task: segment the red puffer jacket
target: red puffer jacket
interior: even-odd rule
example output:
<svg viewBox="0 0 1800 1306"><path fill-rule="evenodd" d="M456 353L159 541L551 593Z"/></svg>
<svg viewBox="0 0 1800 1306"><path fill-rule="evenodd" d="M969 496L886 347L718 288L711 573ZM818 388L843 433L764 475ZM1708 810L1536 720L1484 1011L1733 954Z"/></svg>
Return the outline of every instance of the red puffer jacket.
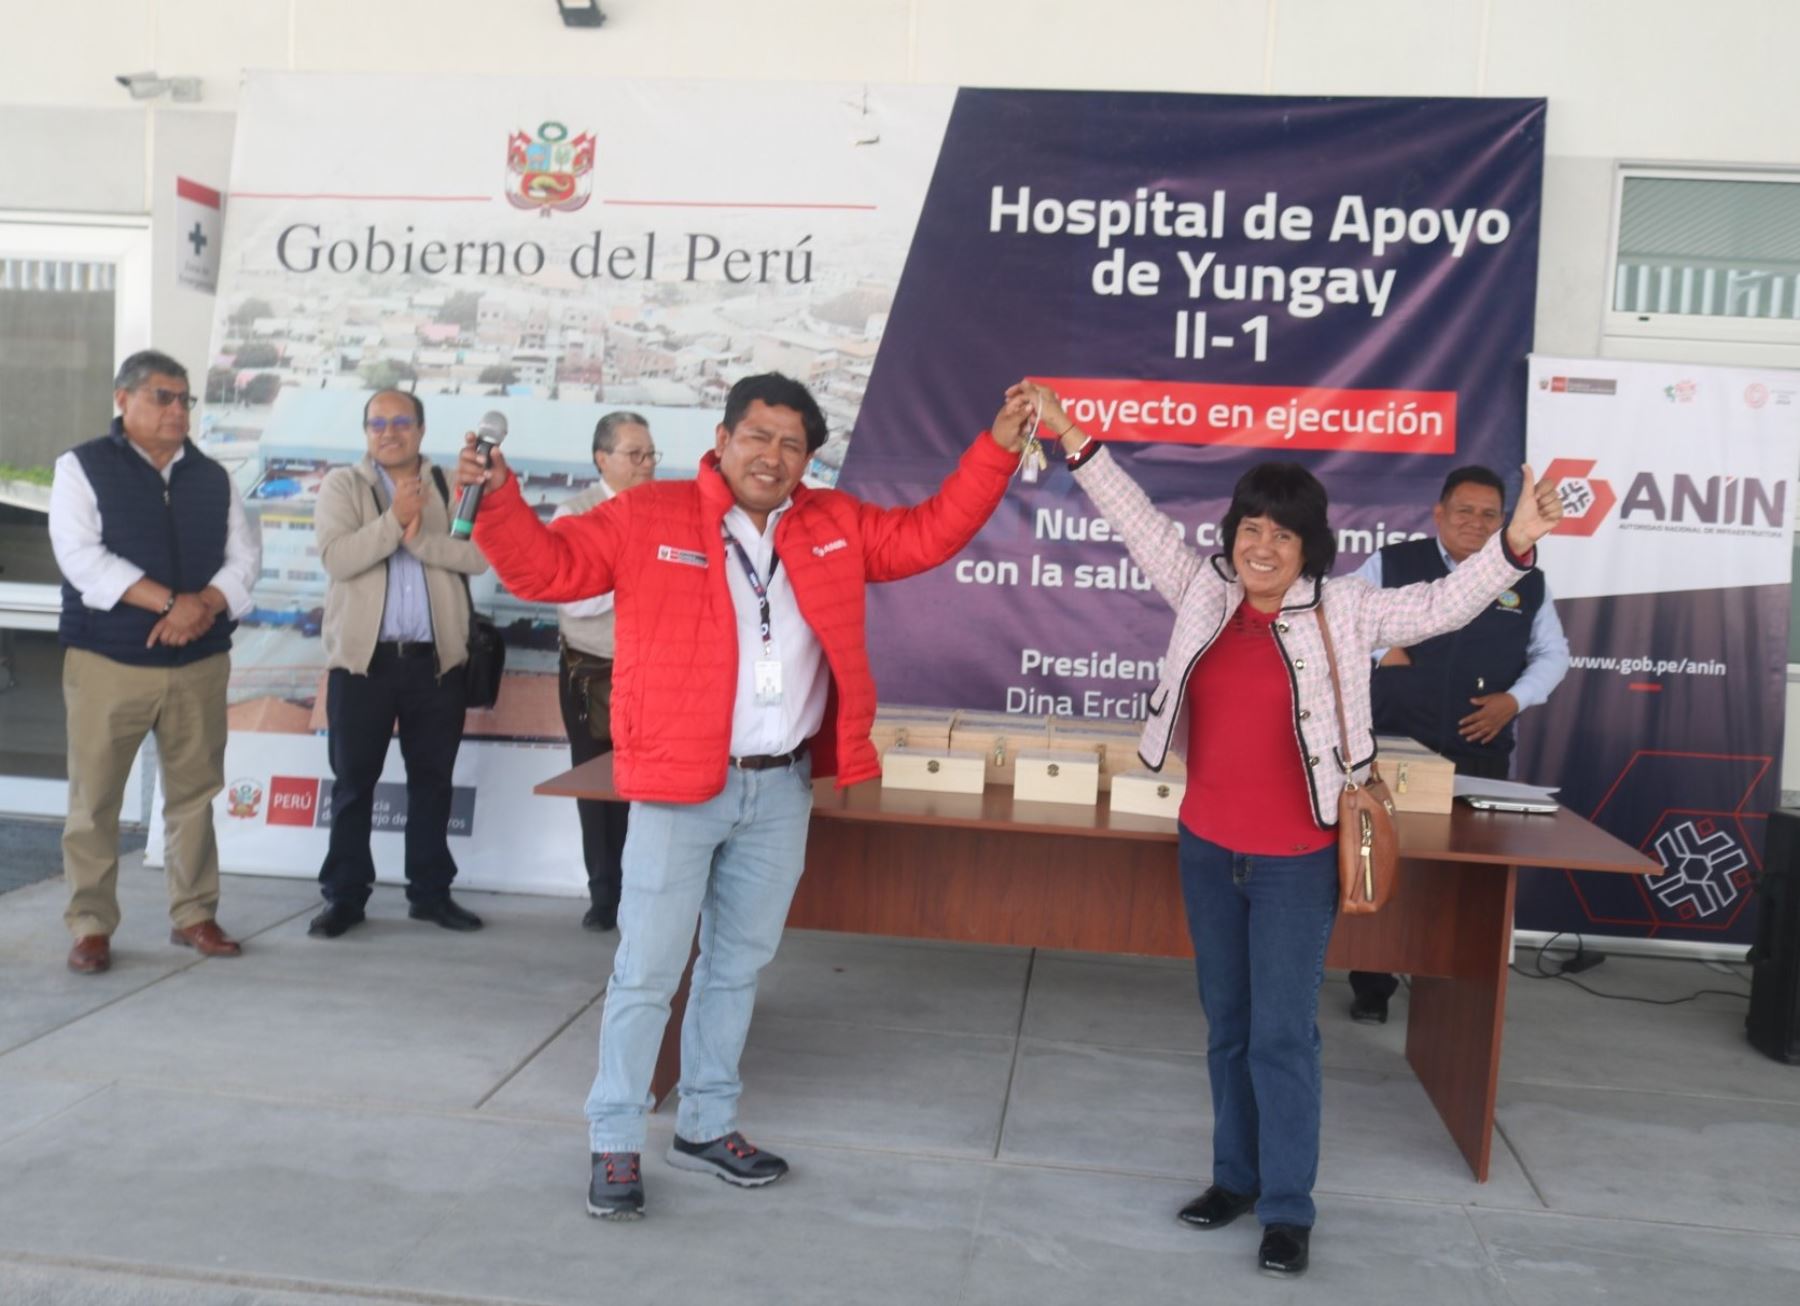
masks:
<svg viewBox="0 0 1800 1306"><path fill-rule="evenodd" d="M725 787L737 676L736 619L726 578L721 523L735 499L710 452L692 481L651 482L547 528L524 501L514 478L484 501L474 538L510 592L532 601L569 602L612 591L617 615L612 718L615 787L624 798L693 804L713 797ZM1003 497L1018 458L983 433L934 496L911 508L882 509L840 492L799 487L776 529L775 546L803 617L818 638L833 681L825 719L813 743L814 775L837 774L839 787L876 777L880 763L869 736L877 701L865 640L865 584L902 579L949 560L975 536Z"/></svg>

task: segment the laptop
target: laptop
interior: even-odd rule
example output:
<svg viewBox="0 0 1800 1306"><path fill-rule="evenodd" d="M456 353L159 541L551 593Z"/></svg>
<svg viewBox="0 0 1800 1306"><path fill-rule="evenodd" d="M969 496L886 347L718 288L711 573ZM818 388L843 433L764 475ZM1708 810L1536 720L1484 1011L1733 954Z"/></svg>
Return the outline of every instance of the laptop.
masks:
<svg viewBox="0 0 1800 1306"><path fill-rule="evenodd" d="M1536 814L1553 814L1559 810L1559 804L1554 800L1472 793L1461 795L1462 800L1477 810Z"/></svg>

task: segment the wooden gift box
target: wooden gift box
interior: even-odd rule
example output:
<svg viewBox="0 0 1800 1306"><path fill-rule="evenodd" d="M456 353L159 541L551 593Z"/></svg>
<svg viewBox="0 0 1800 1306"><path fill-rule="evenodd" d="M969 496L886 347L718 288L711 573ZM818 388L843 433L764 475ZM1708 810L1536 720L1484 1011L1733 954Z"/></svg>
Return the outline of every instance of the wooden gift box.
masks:
<svg viewBox="0 0 1800 1306"><path fill-rule="evenodd" d="M1379 771L1390 789L1397 811L1446 815L1451 812L1454 798L1454 763L1410 738L1397 736L1381 736L1377 738Z"/></svg>
<svg viewBox="0 0 1800 1306"><path fill-rule="evenodd" d="M983 756L987 784L1010 785L1014 784L1016 756L1023 750L1047 750L1055 747L1050 738L1050 718L992 712L958 711L951 722L950 746L953 750L977 752Z"/></svg>
<svg viewBox="0 0 1800 1306"><path fill-rule="evenodd" d="M1114 812L1177 819L1185 793L1185 779L1167 774L1159 774L1141 770L1115 775L1110 792L1110 810Z"/></svg>
<svg viewBox="0 0 1800 1306"><path fill-rule="evenodd" d="M1118 775L1147 771L1138 753L1143 727L1142 723L1133 721L1054 718L1050 724L1051 746L1060 751L1083 751L1095 754L1100 760L1099 788L1103 792L1110 792L1113 780ZM1185 764L1170 751L1161 774L1179 782L1185 778Z"/></svg>
<svg viewBox="0 0 1800 1306"><path fill-rule="evenodd" d="M981 794L985 787L984 759L981 754L966 750L920 749L896 745L889 748L883 758L883 784L884 788L922 790L936 792Z"/></svg>
<svg viewBox="0 0 1800 1306"><path fill-rule="evenodd" d="M895 746L925 750L948 751L950 744L950 727L954 714L951 710L896 705L890 706L878 706L871 732L871 740L879 755L885 755L888 749Z"/></svg>
<svg viewBox="0 0 1800 1306"><path fill-rule="evenodd" d="M1065 803L1092 806L1097 803L1100 784L1101 763L1099 756L1034 748L1021 750L1014 758L1014 793L1017 800Z"/></svg>

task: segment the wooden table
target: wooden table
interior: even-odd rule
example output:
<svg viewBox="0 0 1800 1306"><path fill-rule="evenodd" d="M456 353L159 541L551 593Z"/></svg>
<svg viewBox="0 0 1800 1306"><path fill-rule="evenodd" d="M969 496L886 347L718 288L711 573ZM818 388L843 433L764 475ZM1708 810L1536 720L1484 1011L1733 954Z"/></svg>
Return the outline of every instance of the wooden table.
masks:
<svg viewBox="0 0 1800 1306"><path fill-rule="evenodd" d="M1104 793L1097 808L1015 801L1009 788L989 787L981 796L884 789L877 781L842 790L817 781L805 869L787 923L792 928L1136 955L1192 956L1174 852L1174 821L1110 812ZM1396 900L1375 916L1339 917L1326 957L1330 967L1411 974L1406 1056L1479 1181L1488 1178L1511 944L1516 867L1535 866L1636 874L1660 873L1661 867L1569 810L1546 816L1479 812L1459 803L1450 815L1401 814L1398 819L1403 856ZM613 798L610 753L540 784L537 793L584 798ZM659 1103L677 1078L685 977L665 1037L652 1089Z"/></svg>

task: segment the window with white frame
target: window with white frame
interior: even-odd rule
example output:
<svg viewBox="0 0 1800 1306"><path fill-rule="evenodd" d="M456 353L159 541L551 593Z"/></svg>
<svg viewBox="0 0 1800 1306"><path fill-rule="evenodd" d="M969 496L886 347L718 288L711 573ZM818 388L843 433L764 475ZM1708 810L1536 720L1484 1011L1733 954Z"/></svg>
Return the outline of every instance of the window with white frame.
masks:
<svg viewBox="0 0 1800 1306"><path fill-rule="evenodd" d="M0 213L0 811L58 815L66 805L66 746L57 627L60 577L46 531L51 469L59 453L104 431L113 412L111 383L118 360L149 342L150 248L147 219L41 213Z"/></svg>
<svg viewBox="0 0 1800 1306"><path fill-rule="evenodd" d="M1709 170L1623 166L1618 171L1614 207L1614 237L1606 329L1608 334L1757 343L1800 343L1800 170Z"/></svg>

